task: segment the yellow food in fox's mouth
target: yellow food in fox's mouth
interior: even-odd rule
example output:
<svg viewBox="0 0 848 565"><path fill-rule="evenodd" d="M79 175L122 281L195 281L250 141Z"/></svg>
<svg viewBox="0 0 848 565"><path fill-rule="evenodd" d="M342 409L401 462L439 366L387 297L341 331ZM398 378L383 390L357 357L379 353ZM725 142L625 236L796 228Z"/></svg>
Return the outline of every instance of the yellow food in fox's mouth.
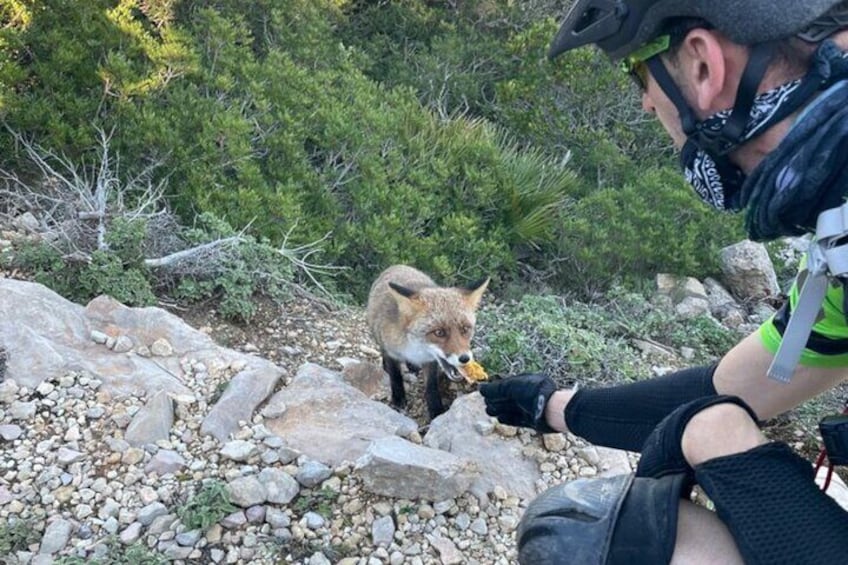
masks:
<svg viewBox="0 0 848 565"><path fill-rule="evenodd" d="M461 367L460 371L465 379L470 383L488 380L488 375L481 365L475 361L471 361Z"/></svg>

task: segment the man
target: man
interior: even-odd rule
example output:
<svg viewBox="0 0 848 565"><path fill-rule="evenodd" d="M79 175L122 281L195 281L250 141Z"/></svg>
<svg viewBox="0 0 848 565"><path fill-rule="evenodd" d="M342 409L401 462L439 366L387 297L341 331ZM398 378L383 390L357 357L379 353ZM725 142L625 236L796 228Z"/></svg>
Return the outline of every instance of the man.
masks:
<svg viewBox="0 0 848 565"><path fill-rule="evenodd" d="M842 382L848 375L848 327L842 281L848 269L848 247L841 246L848 231L848 212L840 209L848 192L848 71L848 3L844 0L576 0L552 44L550 57L593 43L631 74L642 89L642 108L656 115L681 152L686 178L704 200L721 210L744 211L750 238L760 241L808 232L818 234L786 306L757 332L742 341L713 366L689 369L659 378L606 389L559 390L545 375L520 375L480 386L489 413L504 423L530 427L542 432L569 431L596 444L642 452L635 476L576 481L549 489L529 505L517 533L521 563L630 564L680 563L761 564L848 563L848 514L814 484L812 466L782 443L766 441L757 425ZM715 513L693 504L687 499L695 483L714 501Z"/></svg>

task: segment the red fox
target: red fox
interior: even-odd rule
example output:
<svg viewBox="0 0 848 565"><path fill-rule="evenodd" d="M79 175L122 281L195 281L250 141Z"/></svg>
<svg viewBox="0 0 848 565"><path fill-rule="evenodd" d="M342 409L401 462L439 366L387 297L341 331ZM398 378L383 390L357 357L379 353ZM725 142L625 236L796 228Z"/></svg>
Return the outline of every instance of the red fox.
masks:
<svg viewBox="0 0 848 565"><path fill-rule="evenodd" d="M490 278L485 278L466 287L440 287L427 275L414 268L404 265L395 265L382 272L371 287L367 307L367 321L372 334L381 349L383 367L390 377L392 404L400 408L406 405L406 397L400 364L405 362L410 369L426 368L426 398L429 417L433 419L445 410L439 391L439 377L443 374L453 381L461 380L460 367L472 361L473 357L470 347L476 321L476 311Z"/></svg>

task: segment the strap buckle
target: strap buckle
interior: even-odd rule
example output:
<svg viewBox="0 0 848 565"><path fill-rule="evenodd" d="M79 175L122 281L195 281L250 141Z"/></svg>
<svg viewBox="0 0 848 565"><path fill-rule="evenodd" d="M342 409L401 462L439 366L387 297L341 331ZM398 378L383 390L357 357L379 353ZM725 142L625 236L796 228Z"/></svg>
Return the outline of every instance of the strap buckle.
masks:
<svg viewBox="0 0 848 565"><path fill-rule="evenodd" d="M787 384L791 380L814 325L827 291L829 278L848 279L848 202L839 207L824 211L817 217L816 237L811 241L807 254L807 277L801 289L798 300L791 314L778 350L766 374L771 378Z"/></svg>

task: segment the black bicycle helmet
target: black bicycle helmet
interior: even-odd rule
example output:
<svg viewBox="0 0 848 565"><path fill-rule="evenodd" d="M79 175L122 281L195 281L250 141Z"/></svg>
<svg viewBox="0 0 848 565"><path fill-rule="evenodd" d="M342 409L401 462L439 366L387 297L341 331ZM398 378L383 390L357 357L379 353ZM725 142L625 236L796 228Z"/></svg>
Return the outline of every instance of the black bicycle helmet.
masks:
<svg viewBox="0 0 848 565"><path fill-rule="evenodd" d="M665 22L674 18L697 18L705 20L739 44L752 45L797 34L844 0L575 0L550 48L548 55L551 59L566 51L588 44L596 44L613 60L621 59L662 33Z"/></svg>

